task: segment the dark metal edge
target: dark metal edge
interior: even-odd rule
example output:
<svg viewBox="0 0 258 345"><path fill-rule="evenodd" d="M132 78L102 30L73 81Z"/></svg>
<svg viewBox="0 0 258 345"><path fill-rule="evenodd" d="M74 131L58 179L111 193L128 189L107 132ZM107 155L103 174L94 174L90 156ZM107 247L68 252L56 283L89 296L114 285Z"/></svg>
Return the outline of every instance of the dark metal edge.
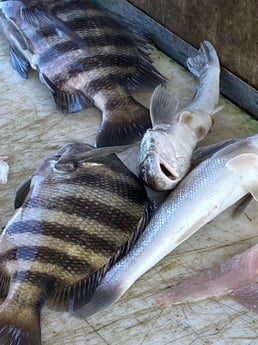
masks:
<svg viewBox="0 0 258 345"><path fill-rule="evenodd" d="M127 1L125 0L97 0L98 1L94 1L103 7L128 19L145 31L150 33L154 39L155 45L167 55L186 68L186 61L187 57L195 55L197 50L188 43L145 14ZM220 83L221 93L233 102L256 118L258 118L258 91L253 87L248 84L226 69L221 67L221 81Z"/></svg>

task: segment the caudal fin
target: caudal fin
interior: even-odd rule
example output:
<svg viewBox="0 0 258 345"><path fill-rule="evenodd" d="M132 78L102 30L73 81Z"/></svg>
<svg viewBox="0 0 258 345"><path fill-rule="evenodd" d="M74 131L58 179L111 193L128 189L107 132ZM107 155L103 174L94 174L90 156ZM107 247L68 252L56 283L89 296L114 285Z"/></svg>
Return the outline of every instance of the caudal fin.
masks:
<svg viewBox="0 0 258 345"><path fill-rule="evenodd" d="M190 71L194 76L199 77L201 74L207 67L209 65L219 66L219 60L216 51L209 41L204 41L200 44L200 48L198 52L197 56L188 58L187 61L187 66Z"/></svg>
<svg viewBox="0 0 258 345"><path fill-rule="evenodd" d="M103 112L103 120L98 133L96 141L96 146L99 147L110 146L125 145L132 144L141 139L146 130L151 127L151 123L150 119L149 110L143 106L136 102L131 102L128 107L120 109L116 109Z"/></svg>
<svg viewBox="0 0 258 345"><path fill-rule="evenodd" d="M40 317L39 313L25 307L18 310L16 306L13 306L7 303L2 303L0 310L0 345L41 345Z"/></svg>

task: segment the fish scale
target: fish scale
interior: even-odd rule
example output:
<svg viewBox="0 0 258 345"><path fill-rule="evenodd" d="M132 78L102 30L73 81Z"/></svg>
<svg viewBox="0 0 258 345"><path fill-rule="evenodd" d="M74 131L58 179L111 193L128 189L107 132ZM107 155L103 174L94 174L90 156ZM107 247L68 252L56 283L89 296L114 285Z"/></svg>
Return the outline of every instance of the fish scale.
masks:
<svg viewBox="0 0 258 345"><path fill-rule="evenodd" d="M47 2L37 1L0 1L0 23L10 48L10 56L13 67L23 78L27 78L29 66L38 71L40 80L47 85L54 97L57 107L64 112L75 112L94 105L102 111L102 121L96 141L98 146L105 146L129 144L139 139L150 125L149 110L132 98L128 90L145 89L151 89L164 82L165 78L152 66L147 40L141 32L130 25L125 20L110 14L99 8L92 1L51 1ZM127 27L133 27L130 31Z"/></svg>
<svg viewBox="0 0 258 345"><path fill-rule="evenodd" d="M109 269L90 301L79 312L80 316L88 317L106 308L118 300L138 278L202 227L224 210L242 198L250 193L257 199L258 173L258 134L252 137L233 140L223 144L217 143L217 152L213 145L211 149L212 154L208 155L206 149L203 157L207 158L194 168L168 196L155 213L150 220L141 236L129 253Z"/></svg>
<svg viewBox="0 0 258 345"><path fill-rule="evenodd" d="M82 143L73 143L66 146L45 161L25 184L18 190L15 204L20 206L16 213L6 226L0 238L0 293L5 295L6 299L0 307L0 344L6 344L40 345L40 308L46 300L57 309L74 310L87 302L109 268L127 252L136 241L142 231L147 220L145 213L148 208L146 191L135 175L129 171L116 156L103 152L94 159L94 152L100 151ZM68 153L71 157L70 164L62 163L62 157ZM92 155L90 159L79 159L88 152ZM75 163L73 153L77 158Z"/></svg>

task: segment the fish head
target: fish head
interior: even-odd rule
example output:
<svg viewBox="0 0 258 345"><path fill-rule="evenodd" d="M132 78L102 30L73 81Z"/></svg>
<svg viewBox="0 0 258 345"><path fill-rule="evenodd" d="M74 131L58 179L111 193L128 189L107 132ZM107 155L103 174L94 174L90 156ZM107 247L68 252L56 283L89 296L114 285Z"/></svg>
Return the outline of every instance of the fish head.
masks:
<svg viewBox="0 0 258 345"><path fill-rule="evenodd" d="M40 176L44 178L50 178L69 177L71 174L74 175L80 166L77 156L83 154L92 150L94 146L80 142L75 142L67 144L57 151L53 153L50 157L48 157L38 169L35 175Z"/></svg>
<svg viewBox="0 0 258 345"><path fill-rule="evenodd" d="M152 129L147 130L141 142L139 157L139 177L151 188L160 191L173 189L185 175L190 166L190 155L185 149L184 145L182 145L182 140L178 140L177 130L174 131L170 125L157 125Z"/></svg>

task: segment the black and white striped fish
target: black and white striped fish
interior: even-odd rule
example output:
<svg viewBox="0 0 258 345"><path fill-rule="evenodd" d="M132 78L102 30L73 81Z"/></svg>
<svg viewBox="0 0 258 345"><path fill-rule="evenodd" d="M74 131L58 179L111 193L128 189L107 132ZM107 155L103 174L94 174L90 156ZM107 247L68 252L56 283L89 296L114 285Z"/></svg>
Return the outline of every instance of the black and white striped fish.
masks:
<svg viewBox="0 0 258 345"><path fill-rule="evenodd" d="M41 345L40 314L41 306L49 299L56 308L71 311L83 305L89 300L108 269L129 251L144 228L148 212L146 205L147 197L144 187L114 154L104 154L108 148L96 149L82 143L73 143L66 146L44 162L31 178L18 190L15 202L17 212L6 226L0 238L0 294L6 299L0 307L0 345Z"/></svg>
<svg viewBox="0 0 258 345"><path fill-rule="evenodd" d="M99 8L89 0L79 1L75 0L27 1L0 1L0 21L9 45L11 62L14 68L23 78L27 78L29 66L38 71L40 78L50 89L57 105L62 111L75 112L95 104L102 112L102 122L97 139L97 146L108 146L132 143L142 135L147 128L151 126L148 109L135 101L129 93L128 89L153 88L165 80L152 65L146 41L135 29L129 32L128 28L122 23L122 19L115 20L113 16Z"/></svg>

